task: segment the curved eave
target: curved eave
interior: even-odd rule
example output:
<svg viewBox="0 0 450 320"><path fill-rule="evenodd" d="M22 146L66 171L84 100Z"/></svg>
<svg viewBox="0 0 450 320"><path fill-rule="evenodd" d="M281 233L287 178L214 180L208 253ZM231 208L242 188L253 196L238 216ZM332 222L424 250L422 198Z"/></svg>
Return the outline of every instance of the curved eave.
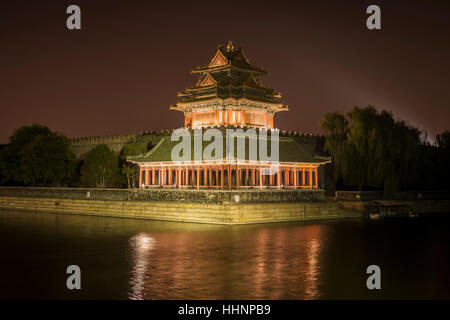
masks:
<svg viewBox="0 0 450 320"><path fill-rule="evenodd" d="M267 166L269 167L274 165L277 166L286 166L302 168L307 167L315 168L326 164L331 163L331 160L318 162L281 162L259 161L239 161L235 159L229 160L225 159L219 160L211 160L207 161L203 160L199 161L141 161L133 159L127 159L128 162L140 165L141 166L158 166L162 165L173 166L191 166L202 165L200 166L209 165L237 165L235 164L250 166Z"/></svg>
<svg viewBox="0 0 450 320"><path fill-rule="evenodd" d="M223 65L211 67L208 65L196 68L191 70L191 74L195 74L209 72L215 72L225 70L231 68L235 68L242 71L246 71L248 72L250 71L258 75L266 75L268 71L255 67L251 66L251 67L240 66L232 64L225 64L227 65Z"/></svg>

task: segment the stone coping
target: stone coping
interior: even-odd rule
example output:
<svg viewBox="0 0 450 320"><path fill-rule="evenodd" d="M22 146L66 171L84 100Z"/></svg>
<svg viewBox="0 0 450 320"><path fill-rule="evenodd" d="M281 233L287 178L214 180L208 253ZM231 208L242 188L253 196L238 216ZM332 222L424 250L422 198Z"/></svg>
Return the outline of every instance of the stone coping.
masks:
<svg viewBox="0 0 450 320"><path fill-rule="evenodd" d="M209 190L158 188L146 189L107 189L85 188L55 188L23 187L0 187L0 196L9 197L53 198L70 199L102 200L121 201L157 201L176 202L199 203L216 203L220 204L245 203L284 202L310 202L325 201L325 194L324 190L264 189L238 190Z"/></svg>

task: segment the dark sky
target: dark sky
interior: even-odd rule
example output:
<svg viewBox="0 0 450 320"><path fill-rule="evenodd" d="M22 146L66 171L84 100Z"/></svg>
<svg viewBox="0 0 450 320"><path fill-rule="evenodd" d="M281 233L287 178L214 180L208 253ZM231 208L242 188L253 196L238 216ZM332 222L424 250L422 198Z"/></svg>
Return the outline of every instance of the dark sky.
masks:
<svg viewBox="0 0 450 320"><path fill-rule="evenodd" d="M182 127L183 114L168 109L176 100L178 91L195 83L197 78L189 72L195 66L208 64L219 44L229 41L242 45L250 62L269 71L267 76L262 77L263 84L281 92L291 111L277 114L274 125L281 129L295 129L307 132L320 133L319 122L326 111L347 111L355 105L364 106L371 104L380 109L386 109L432 135L450 128L450 1L237 1L164 1L158 4L152 1L73 0L35 1L16 0L9 4L2 4L0 11L0 108L1 114L0 143L6 143L16 127L36 123L44 124L71 137L112 134L154 129ZM382 30L372 32L366 28L366 7L371 4L379 4L382 12ZM66 7L71 4L80 5L82 13L82 28L79 32L66 29Z"/></svg>

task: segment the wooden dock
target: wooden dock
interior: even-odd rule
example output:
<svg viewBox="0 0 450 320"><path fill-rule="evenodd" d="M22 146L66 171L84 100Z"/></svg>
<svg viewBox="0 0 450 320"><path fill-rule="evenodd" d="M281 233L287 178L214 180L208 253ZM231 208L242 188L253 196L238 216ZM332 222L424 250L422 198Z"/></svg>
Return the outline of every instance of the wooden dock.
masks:
<svg viewBox="0 0 450 320"><path fill-rule="evenodd" d="M366 216L372 219L376 219L390 217L405 217L412 216L416 213L413 213L413 203L408 201L390 200L374 200L366 203L364 207Z"/></svg>

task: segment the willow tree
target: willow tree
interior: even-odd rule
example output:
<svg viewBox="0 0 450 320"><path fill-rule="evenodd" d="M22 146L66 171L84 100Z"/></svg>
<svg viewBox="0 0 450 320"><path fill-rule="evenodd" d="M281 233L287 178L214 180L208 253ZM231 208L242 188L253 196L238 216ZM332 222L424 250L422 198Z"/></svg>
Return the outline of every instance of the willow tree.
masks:
<svg viewBox="0 0 450 320"><path fill-rule="evenodd" d="M326 113L321 123L326 138L325 147L333 157L337 179L341 179L343 184L349 186L357 186L360 190L366 187L383 190L385 194L391 194L399 190L407 189L420 184L422 179L421 174L424 162L421 158L421 150L428 144L423 138L423 134L418 129L408 125L403 121L394 119L392 113L386 111L378 112L372 105L365 108L355 107L344 116L338 113Z"/></svg>

